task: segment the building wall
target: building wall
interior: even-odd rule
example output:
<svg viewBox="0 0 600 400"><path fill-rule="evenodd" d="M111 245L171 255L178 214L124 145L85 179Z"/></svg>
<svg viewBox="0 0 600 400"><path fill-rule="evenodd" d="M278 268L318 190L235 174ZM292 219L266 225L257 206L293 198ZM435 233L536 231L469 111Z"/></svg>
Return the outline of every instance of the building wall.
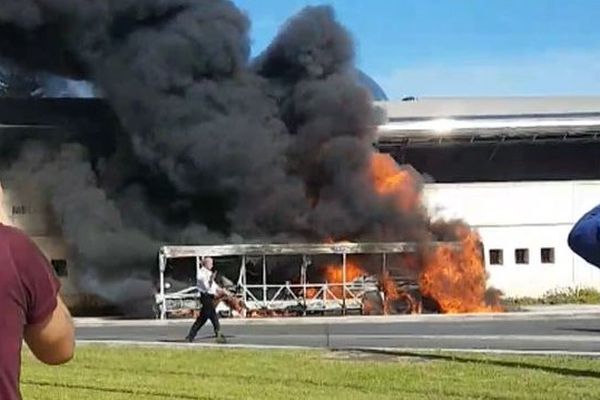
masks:
<svg viewBox="0 0 600 400"><path fill-rule="evenodd" d="M489 285L498 288L510 297L539 296L550 290L571 287L594 287L600 290L600 269L593 267L577 256L568 248L567 239L571 227L582 215L600 202L600 181L572 181L568 182L521 182L450 184L426 184L424 195L426 203L433 215L445 218L461 218L478 230L484 244L486 269L489 273ZM516 263L516 249L528 250L528 262L524 264ZM493 264L499 260L492 260L491 250L502 251L502 265ZM553 254L553 262L547 263L542 262L542 249Z"/></svg>
<svg viewBox="0 0 600 400"><path fill-rule="evenodd" d="M49 261L54 262L61 260L66 262L66 275L60 275L62 293L67 296L76 292L71 279L69 248L63 238L51 212L47 204L35 187L31 187L26 184L21 184L0 189L0 221L4 224L16 227L27 233L44 254Z"/></svg>

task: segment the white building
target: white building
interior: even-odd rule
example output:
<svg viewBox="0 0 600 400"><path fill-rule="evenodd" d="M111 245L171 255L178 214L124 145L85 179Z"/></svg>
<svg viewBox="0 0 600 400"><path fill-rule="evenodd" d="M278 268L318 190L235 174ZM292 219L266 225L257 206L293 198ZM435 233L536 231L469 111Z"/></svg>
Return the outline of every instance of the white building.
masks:
<svg viewBox="0 0 600 400"><path fill-rule="evenodd" d="M426 203L434 216L451 219L456 218L463 219L478 231L484 245L486 267L490 275L489 284L501 290L509 297L539 296L550 290L571 287L594 287L600 290L600 269L593 267L577 256L568 248L567 239L571 227L583 214L600 202L600 181L579 181L561 182L542 182L471 183L451 184L435 184L427 185L424 192Z"/></svg>
<svg viewBox="0 0 600 400"><path fill-rule="evenodd" d="M389 151L400 161L404 160L441 183L427 184L424 191L425 202L434 216L451 219L462 219L478 230L484 245L486 267L489 273L489 284L501 290L509 297L539 296L550 290L572 287L592 287L600 289L600 271L572 253L567 244L568 235L573 225L582 215L600 202L600 169L596 159L600 154L600 97L580 97L576 98L468 99L432 99L379 104L386 110L388 121L379 128L379 143L382 150Z"/></svg>
<svg viewBox="0 0 600 400"><path fill-rule="evenodd" d="M0 186L0 223L16 227L26 232L49 260L54 268L61 283L61 291L68 304L77 291L70 278L69 263L71 257L68 246L63 237L48 204L44 200L36 189L30 185L21 183L17 185L13 183L12 187L8 189Z"/></svg>

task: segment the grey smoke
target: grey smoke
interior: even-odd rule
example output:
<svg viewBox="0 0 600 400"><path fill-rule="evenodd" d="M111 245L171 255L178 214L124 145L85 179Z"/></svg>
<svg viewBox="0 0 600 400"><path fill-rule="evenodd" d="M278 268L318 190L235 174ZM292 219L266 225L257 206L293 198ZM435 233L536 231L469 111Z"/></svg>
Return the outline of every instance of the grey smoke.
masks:
<svg viewBox="0 0 600 400"><path fill-rule="evenodd" d="M361 240L422 240L431 236L425 214L402 215L390 200L377 195L369 182L369 165L376 118L370 96L359 83L354 68L354 47L351 37L336 20L330 7L309 7L286 23L272 44L254 63L249 60L248 18L228 0L102 0L91 2L75 0L4 0L0 5L0 54L32 69L93 81L113 107L126 133L114 155L102 160L90 160L80 145L72 144L56 149L25 145L22 156L9 171L34 180L43 188L61 224L62 232L73 247L80 270L89 282L87 287L121 301L123 296L110 294L110 281L120 294L128 291L122 280L128 278L135 282L148 278L147 272L156 266L153 257L161 243L200 243L224 241L357 239Z"/></svg>
<svg viewBox="0 0 600 400"><path fill-rule="evenodd" d="M23 184L32 186L47 196L46 200L52 207L56 219L74 252L74 256L82 266L93 266L93 268L74 269L73 273L78 275L85 291L87 283L93 284L94 279L87 279L89 274L97 274L110 281L117 281L124 276L131 278L139 273L148 279L150 271L134 270L123 271L120 269L151 262L152 258L152 249L159 245L144 233L134 228L124 226L120 211L112 200L108 199L104 191L97 187L97 179L87 160L85 149L76 144L66 145L54 151L50 151L41 143L32 143L26 146L21 156L2 177L17 189Z"/></svg>

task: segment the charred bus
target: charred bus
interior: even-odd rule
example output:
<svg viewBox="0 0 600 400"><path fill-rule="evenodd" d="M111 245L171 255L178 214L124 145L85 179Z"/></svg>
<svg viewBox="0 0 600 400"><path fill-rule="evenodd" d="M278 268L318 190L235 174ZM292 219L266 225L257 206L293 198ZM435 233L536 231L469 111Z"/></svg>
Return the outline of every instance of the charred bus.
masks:
<svg viewBox="0 0 600 400"><path fill-rule="evenodd" d="M406 259L414 255L417 250L417 244L404 242L390 243L284 244L251 244L204 246L165 246L160 249L158 259L159 275L155 299L155 316L162 319L191 315L200 307L198 290L195 285L195 278L203 257L213 257L218 273L217 281L234 296L236 301L221 302L216 308L223 316L254 317L284 316L407 313L418 313L422 311L423 300L419 290L418 279L407 266ZM238 309L231 304L242 304Z"/></svg>

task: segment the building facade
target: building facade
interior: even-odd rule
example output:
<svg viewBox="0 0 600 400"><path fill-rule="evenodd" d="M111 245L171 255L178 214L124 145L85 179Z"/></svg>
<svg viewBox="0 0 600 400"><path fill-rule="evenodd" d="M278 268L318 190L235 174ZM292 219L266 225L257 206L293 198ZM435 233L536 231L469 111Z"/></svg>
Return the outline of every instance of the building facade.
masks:
<svg viewBox="0 0 600 400"><path fill-rule="evenodd" d="M592 287L600 290L600 269L590 265L571 251L567 244L567 237L573 225L582 215L600 202L600 181L497 182L489 183L434 184L426 185L424 192L425 201L432 214L437 217L451 219L463 219L479 233L484 247L485 263L489 276L489 285L501 290L507 297L538 297L551 290L579 287Z"/></svg>
<svg viewBox="0 0 600 400"><path fill-rule="evenodd" d="M479 232L484 246L486 268L489 274L489 285L501 290L509 297L540 296L549 291L578 287L592 287L600 289L600 270L572 253L567 244L568 235L573 225L582 215L600 202L600 97L532 98L442 98L380 103L388 117L377 133L379 150L392 154L399 163L411 164L431 182L425 185L424 199L432 215L443 218L464 220Z"/></svg>
<svg viewBox="0 0 600 400"><path fill-rule="evenodd" d="M23 182L15 185L0 188L0 222L6 225L13 226L27 233L51 263L62 285L61 290L67 301L76 295L76 290L73 284L71 266L71 257L68 244L63 237L46 200L41 197L39 191Z"/></svg>

